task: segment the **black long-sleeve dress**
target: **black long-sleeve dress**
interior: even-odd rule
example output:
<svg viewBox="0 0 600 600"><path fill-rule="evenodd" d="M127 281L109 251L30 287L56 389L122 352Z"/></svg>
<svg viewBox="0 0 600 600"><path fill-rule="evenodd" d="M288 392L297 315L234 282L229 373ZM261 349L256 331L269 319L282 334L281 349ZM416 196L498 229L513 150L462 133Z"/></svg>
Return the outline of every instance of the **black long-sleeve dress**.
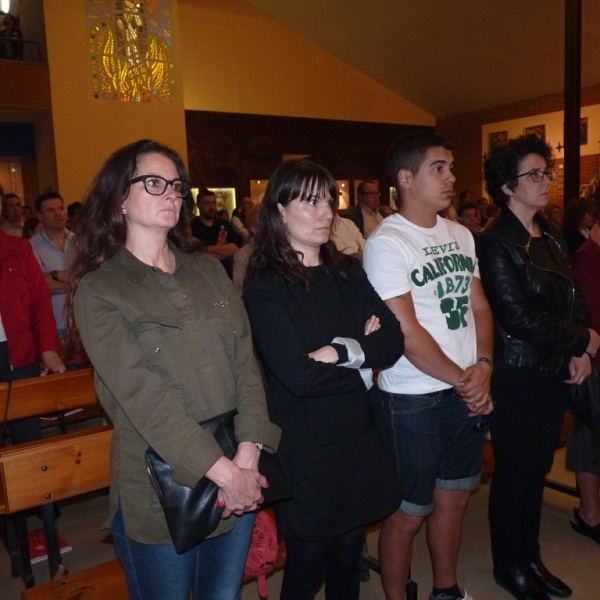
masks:
<svg viewBox="0 0 600 600"><path fill-rule="evenodd" d="M296 536L307 541L327 539L383 518L399 507L401 497L399 484L384 444L385 434L378 425L380 407L372 404L363 379L357 369L328 364L311 359L307 354L331 343L335 337L351 338L359 342L365 354L364 368L381 368L393 364L403 353L404 338L398 321L371 286L361 266L356 262L345 280L338 271L329 275L324 266L311 268L312 284L309 290L297 283L288 283L268 271L246 284L245 294L254 337L265 366L268 380L267 401L271 420L282 428L283 434L279 450L283 466L293 486L294 498L276 507L279 528L282 536L289 526ZM381 328L368 336L364 335L365 322L373 315L379 316Z"/></svg>

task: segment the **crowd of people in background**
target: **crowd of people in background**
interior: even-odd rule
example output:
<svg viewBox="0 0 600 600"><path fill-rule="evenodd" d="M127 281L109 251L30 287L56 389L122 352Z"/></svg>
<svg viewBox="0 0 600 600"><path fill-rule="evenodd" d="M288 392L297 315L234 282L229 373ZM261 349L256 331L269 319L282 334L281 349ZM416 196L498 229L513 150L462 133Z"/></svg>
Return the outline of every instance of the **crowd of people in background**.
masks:
<svg viewBox="0 0 600 600"><path fill-rule="evenodd" d="M13 192L3 194L0 230L0 381L66 371L58 343L79 333L96 372L100 398L118 433L113 451L111 510L113 534L132 598L186 598L189 590L211 585L238 599L246 545L265 482L256 467L262 447L278 451L295 496L274 506L280 533L288 545L282 600L310 600L324 581L328 600L356 600L359 594L358 559L369 523L383 519L379 551L386 600L403 599L415 536L425 522L433 571L432 600L474 600L456 579L462 524L471 491L479 486L484 437L490 434L496 457L489 509L494 579L517 599L534 600L570 596L571 588L543 565L539 542L543 481L550 468L565 413L568 387L584 383L600 345L600 196L550 202L550 184L555 178L551 147L534 136L522 136L491 152L485 163L485 184L492 201L465 190L456 195L451 144L431 132L404 135L390 150L387 165L396 190L392 205L383 205L377 180L363 180L356 188L356 205L339 210L340 193L330 172L306 159L285 162L270 178L264 198L243 197L231 215L210 189L201 188L194 200L182 158L167 147L146 139L120 149L105 163L83 200L66 206L59 192L45 191L29 207ZM216 483L229 520L187 557L176 556L144 470L143 450L150 443L190 486L205 474ZM600 471L591 461L591 431L575 418L570 436L567 466L576 472L582 500L571 521L573 530L600 543ZM241 450L233 460L223 460L197 422L235 408ZM14 442L39 439L39 422L31 419L13 424ZM223 562L233 563L233 571L220 571Z"/></svg>

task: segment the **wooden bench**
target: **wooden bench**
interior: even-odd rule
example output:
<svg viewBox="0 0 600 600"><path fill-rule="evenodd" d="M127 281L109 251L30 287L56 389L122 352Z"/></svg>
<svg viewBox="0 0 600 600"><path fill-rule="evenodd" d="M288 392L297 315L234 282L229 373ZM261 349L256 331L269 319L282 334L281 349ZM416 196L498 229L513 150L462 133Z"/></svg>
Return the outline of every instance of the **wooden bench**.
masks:
<svg viewBox="0 0 600 600"><path fill-rule="evenodd" d="M0 452L0 495L2 499L3 510L6 515L16 515L23 523L16 522L15 527L20 546L19 550L11 549L11 563L22 576L26 587L35 586L29 558L27 532L22 511L39 506L43 522L51 577L59 571L61 560L53 503L58 500L108 487L110 480L109 461L112 426L104 426L61 436L57 436L4 448Z"/></svg>
<svg viewBox="0 0 600 600"><path fill-rule="evenodd" d="M110 443L112 436L112 426L104 426L0 449L0 514L12 514L39 506L48 513L49 526L45 525L51 576L57 571L60 559L56 529L51 508L53 502L108 487L110 482ZM82 407L97 405L92 369L83 369L58 375L13 381L7 416L7 421ZM108 598L115 600L128 599L124 573L120 563L117 559L33 587L33 578L26 579L26 588L22 593L23 600L38 600L51 598L59 600L98 600ZM0 415L5 413L8 384L0 384ZM275 569L283 568L285 561L284 548ZM245 577L244 583L253 580Z"/></svg>
<svg viewBox="0 0 600 600"><path fill-rule="evenodd" d="M113 431L112 426L108 425L9 447L0 451L0 490L6 514L11 514L37 506L51 506L52 502L108 487L110 482L110 447ZM46 531L49 557L52 553L59 556L55 529L50 532ZM28 588L23 592L40 590L34 597L53 597L53 595L41 596L37 594L44 593L44 585L37 588ZM111 594L116 598L126 596L124 575L119 579L125 595L121 596ZM98 581L104 587L103 578ZM99 597L111 597L107 594Z"/></svg>
<svg viewBox="0 0 600 600"><path fill-rule="evenodd" d="M0 419L3 419L5 414L8 422L20 419L68 411L81 408L91 409L93 413L101 414L93 382L93 370L88 368L55 375L13 381L10 385L10 399L7 407L8 383L0 383ZM27 530L24 515L16 515L14 519L5 520L7 543L13 575L21 575L27 587L34 585L27 543ZM49 531L55 530L54 511L51 506L44 506L41 511L45 529ZM56 549L56 555L49 553L49 564L52 575L58 570L60 555ZM0 513L7 513L4 496L0 494ZM17 547L17 537L19 539L20 551Z"/></svg>
<svg viewBox="0 0 600 600"><path fill-rule="evenodd" d="M8 421L56 412L67 411L72 409L94 405L99 405L93 382L93 370L87 368L55 375L13 381L7 417ZM0 383L0 418L5 414L8 383Z"/></svg>
<svg viewBox="0 0 600 600"><path fill-rule="evenodd" d="M0 490L2 494L5 514L10 514L92 491L108 487L110 482L109 456L113 429L112 424L73 433L3 448L0 452Z"/></svg>
<svg viewBox="0 0 600 600"><path fill-rule="evenodd" d="M62 577L23 591L21 596L23 600L107 600L129 600L124 572L119 560L115 559L111 561Z"/></svg>

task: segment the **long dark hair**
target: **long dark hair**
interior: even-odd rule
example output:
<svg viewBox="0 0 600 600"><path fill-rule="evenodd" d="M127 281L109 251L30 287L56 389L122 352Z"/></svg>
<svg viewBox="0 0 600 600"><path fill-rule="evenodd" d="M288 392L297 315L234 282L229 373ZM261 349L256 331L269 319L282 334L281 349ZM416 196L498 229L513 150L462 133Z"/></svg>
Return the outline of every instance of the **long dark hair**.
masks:
<svg viewBox="0 0 600 600"><path fill-rule="evenodd" d="M256 277L267 269L288 282L298 282L306 288L310 287L311 279L310 272L302 263L301 258L290 244L278 205L286 206L292 201L297 199L304 200L312 196L326 193L333 199L337 199L337 189L332 175L324 168L306 159L286 161L278 167L269 180L262 203L258 231L254 240L254 249L250 257L246 277L246 281ZM320 258L329 273L337 267L345 278L352 266L352 259L338 252L332 242L328 241L320 246Z"/></svg>
<svg viewBox="0 0 600 600"><path fill-rule="evenodd" d="M75 237L69 250L69 266L67 279L70 289L65 308L70 331L75 332L73 313L73 298L79 282L87 274L96 270L114 255L119 247L125 243L127 235L127 224L121 208L129 193L131 179L135 176L138 162L142 156L150 154L160 154L172 160L176 167L180 179L188 180L187 172L179 153L153 140L144 139L123 147L114 152L103 165L86 192L83 205L79 213ZM198 241L188 235L188 225L194 206L192 195L188 194L183 200L178 222L168 233L168 237L181 251L190 252L198 248Z"/></svg>

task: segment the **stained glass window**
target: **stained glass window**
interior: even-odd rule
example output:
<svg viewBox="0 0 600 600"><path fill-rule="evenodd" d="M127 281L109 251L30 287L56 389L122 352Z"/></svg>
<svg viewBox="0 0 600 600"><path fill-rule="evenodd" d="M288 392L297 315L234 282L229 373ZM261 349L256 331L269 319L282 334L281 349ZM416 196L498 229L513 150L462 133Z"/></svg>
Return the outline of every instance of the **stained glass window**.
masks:
<svg viewBox="0 0 600 600"><path fill-rule="evenodd" d="M173 57L170 0L86 0L88 27L90 32L89 45L93 96L98 99L134 102L175 102L175 71Z"/></svg>

